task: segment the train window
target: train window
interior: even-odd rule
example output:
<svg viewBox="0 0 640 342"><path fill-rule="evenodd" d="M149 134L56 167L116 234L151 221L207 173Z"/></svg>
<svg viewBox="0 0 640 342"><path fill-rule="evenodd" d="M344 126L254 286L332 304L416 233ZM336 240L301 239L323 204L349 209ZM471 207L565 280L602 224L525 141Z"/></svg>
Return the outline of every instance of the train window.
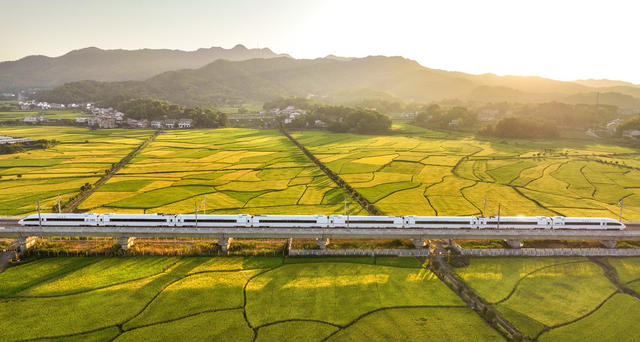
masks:
<svg viewBox="0 0 640 342"><path fill-rule="evenodd" d="M368 220L355 220L357 221L350 220L346 220L346 223L368 224L393 224L396 222L392 221L386 221Z"/></svg>
<svg viewBox="0 0 640 342"><path fill-rule="evenodd" d="M571 225L575 226L580 225L586 225L599 226L602 224L599 222L566 222L563 224L572 226Z"/></svg>
<svg viewBox="0 0 640 342"><path fill-rule="evenodd" d="M83 218L46 218L47 221L56 221L61 222L70 221L79 222L83 222L86 220ZM36 219L35 219L36 221L38 220Z"/></svg>
<svg viewBox="0 0 640 342"><path fill-rule="evenodd" d="M199 220L191 219L185 219L184 222L195 223L195 222L212 223L234 223L238 221L235 219L197 219Z"/></svg>
<svg viewBox="0 0 640 342"><path fill-rule="evenodd" d="M109 221L112 222L166 222L167 220L166 218L160 219L154 219L150 218L148 219L142 219L138 218L134 219L116 218L110 218Z"/></svg>
<svg viewBox="0 0 640 342"><path fill-rule="evenodd" d="M294 220L288 219L278 220L274 219L268 220L264 220L260 219L258 223L317 223L317 221L315 220Z"/></svg>
<svg viewBox="0 0 640 342"><path fill-rule="evenodd" d="M467 221L415 221L416 224L468 224L471 222Z"/></svg>

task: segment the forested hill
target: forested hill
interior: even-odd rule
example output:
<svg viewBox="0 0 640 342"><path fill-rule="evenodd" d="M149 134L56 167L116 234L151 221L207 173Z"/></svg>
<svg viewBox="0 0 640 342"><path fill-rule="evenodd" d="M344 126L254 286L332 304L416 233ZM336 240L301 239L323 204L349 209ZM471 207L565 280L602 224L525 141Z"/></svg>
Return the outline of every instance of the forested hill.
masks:
<svg viewBox="0 0 640 342"><path fill-rule="evenodd" d="M63 56L55 57L48 57L39 55L26 57L16 61L0 62L0 91L8 91L33 87L45 88L58 86L67 82L83 80L112 81L143 80L166 71L174 70L199 68L219 59L223 59L235 61L259 58L271 58L281 56L266 48L262 49L248 49L242 45L238 45L230 49L215 47L193 51L158 49L120 50L104 50L94 47L71 51Z"/></svg>
<svg viewBox="0 0 640 342"><path fill-rule="evenodd" d="M392 98L410 102L425 102L455 99L482 102L515 102L524 103L557 101L571 104L600 102L626 108L640 108L640 88L634 85L606 87L592 87L572 82L563 82L537 77L498 76L489 74L475 75L426 68L414 61L399 57L372 56L364 58L340 59L328 57L311 60L296 59L285 57L239 61L218 60L198 69L171 71L163 73L141 82L119 82L115 83L81 82L67 84L41 96L43 100L67 103L71 102L98 101L121 94L155 97L188 106L199 105L210 106L248 102L264 102L279 96L306 96L312 94L322 99L340 99L344 104L355 97L366 98Z"/></svg>

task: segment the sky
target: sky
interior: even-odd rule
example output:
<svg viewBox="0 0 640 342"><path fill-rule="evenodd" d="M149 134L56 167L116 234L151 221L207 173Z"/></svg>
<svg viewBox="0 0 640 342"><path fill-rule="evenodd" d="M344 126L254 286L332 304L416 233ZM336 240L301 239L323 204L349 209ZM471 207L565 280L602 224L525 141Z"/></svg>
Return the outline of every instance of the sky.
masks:
<svg viewBox="0 0 640 342"><path fill-rule="evenodd" d="M515 0L504 1L484 0L411 1L345 0L109 0L0 0L0 61L13 60L32 54L59 56L71 50L92 46L107 49L163 48L189 50L214 46L229 48L241 43L249 48L267 47L279 53L287 53L296 58L318 58L330 54L353 57L373 55L401 56L415 60L426 67L479 74L491 72L500 75L535 75L561 80L604 78L622 80L640 84L639 58L640 54L640 1L542 0L535 1Z"/></svg>

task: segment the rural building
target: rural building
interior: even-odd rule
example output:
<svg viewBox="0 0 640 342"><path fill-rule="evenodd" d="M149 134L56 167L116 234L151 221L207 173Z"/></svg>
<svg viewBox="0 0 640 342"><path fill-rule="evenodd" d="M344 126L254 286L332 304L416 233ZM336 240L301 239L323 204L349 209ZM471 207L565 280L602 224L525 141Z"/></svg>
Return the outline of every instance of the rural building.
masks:
<svg viewBox="0 0 640 342"><path fill-rule="evenodd" d="M166 119L168 120L164 120L164 124L165 128L175 128L176 124L177 121L173 119Z"/></svg>
<svg viewBox="0 0 640 342"><path fill-rule="evenodd" d="M29 116L25 117L23 121L26 123L35 124L46 121L46 119L41 115L31 115L33 116Z"/></svg>
<svg viewBox="0 0 640 342"><path fill-rule="evenodd" d="M623 137L631 138L636 139L640 139L640 130L626 130L624 131L623 132Z"/></svg>
<svg viewBox="0 0 640 342"><path fill-rule="evenodd" d="M151 121L151 126L152 128L156 128L159 129L163 127L163 122L161 121L157 121L153 120L155 121Z"/></svg>
<svg viewBox="0 0 640 342"><path fill-rule="evenodd" d="M180 119L178 122L178 127L183 129L186 128L191 128L192 122L192 120L190 119Z"/></svg>
<svg viewBox="0 0 640 342"><path fill-rule="evenodd" d="M75 120L76 123L86 123L88 122L88 118L86 117L76 117Z"/></svg>
<svg viewBox="0 0 640 342"><path fill-rule="evenodd" d="M458 126L459 125L459 121L458 119L454 119L449 122L449 127L454 127L454 128Z"/></svg>

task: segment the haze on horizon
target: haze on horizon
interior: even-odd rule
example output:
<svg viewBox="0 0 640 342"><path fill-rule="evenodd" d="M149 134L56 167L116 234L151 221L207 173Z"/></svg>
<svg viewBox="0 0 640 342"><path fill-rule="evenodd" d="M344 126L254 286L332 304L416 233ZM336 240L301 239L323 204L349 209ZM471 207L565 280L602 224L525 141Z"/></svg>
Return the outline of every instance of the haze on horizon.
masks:
<svg viewBox="0 0 640 342"><path fill-rule="evenodd" d="M196 0L183 1L165 0L90 0L81 2L70 0L25 0L18 2L0 0L5 15L0 24L0 61L13 60L34 54L58 56L72 50L92 46L108 49L162 48L188 50L214 46L231 47L241 43L249 48L267 47L278 53L287 53L296 58L317 58L331 54L340 56L361 57L369 55L397 55L416 60L426 67L473 73L494 73L500 75L536 75L561 80L603 78L640 83L640 69L637 64L640 46L637 42L637 15L640 11L640 4L629 1L509 1L418 1L312 0L306 1L284 0L266 1L254 0L216 1Z"/></svg>

